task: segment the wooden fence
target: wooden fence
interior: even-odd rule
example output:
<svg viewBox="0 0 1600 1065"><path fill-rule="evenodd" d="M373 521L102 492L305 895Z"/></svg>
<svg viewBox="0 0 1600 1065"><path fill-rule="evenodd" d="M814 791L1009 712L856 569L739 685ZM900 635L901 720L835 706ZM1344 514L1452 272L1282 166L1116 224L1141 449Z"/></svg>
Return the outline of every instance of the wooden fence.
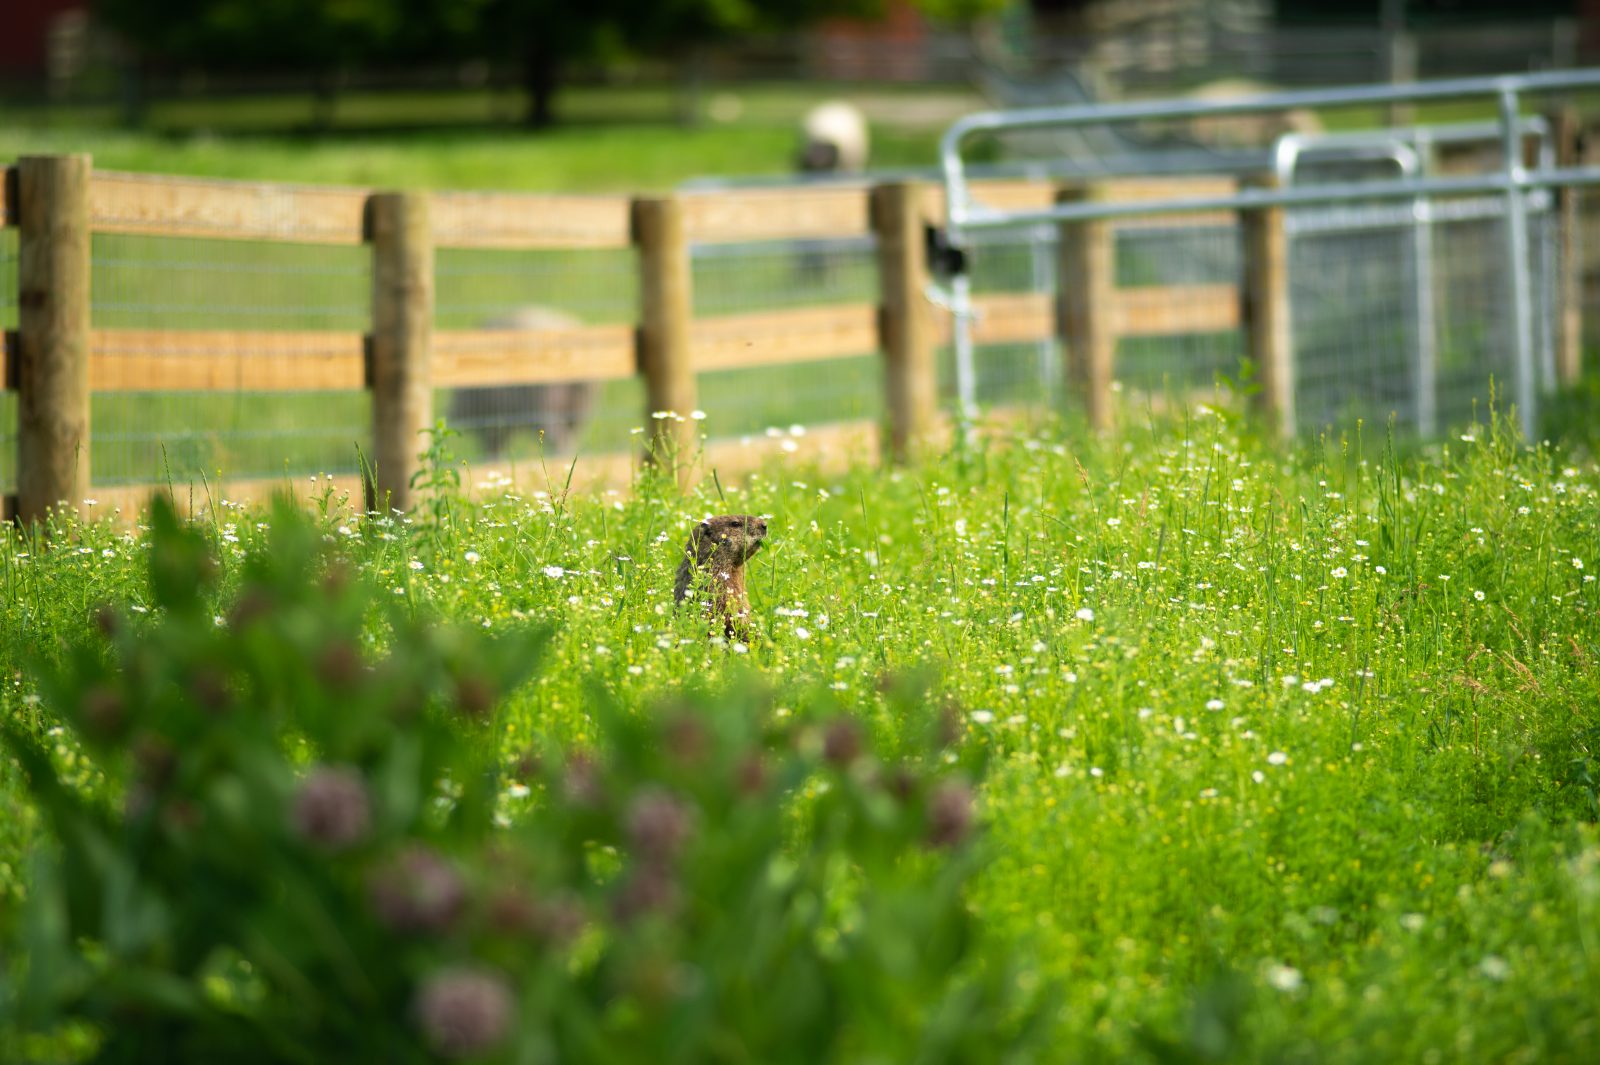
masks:
<svg viewBox="0 0 1600 1065"><path fill-rule="evenodd" d="M91 392L368 390L373 402L375 474L366 488L369 505L410 506L419 430L431 425L434 388L642 377L647 398L644 423L689 454L693 422L648 417L652 411L696 409L696 373L882 352L885 380L884 445L896 459L910 454L937 423L936 351L949 337L949 319L926 299L925 226L943 217L938 187L904 183L865 188L776 189L648 198L388 192L235 182L192 183L135 174L95 172L87 156L25 158L5 170L0 220L18 228L19 329L3 338L5 388L18 391L18 485L6 511L26 521L90 496L89 415ZM1081 222L1064 226L1060 246L1060 293L998 294L978 298L975 339L980 344L1040 341L1057 333L1065 340L1068 381L1095 426L1106 426L1117 338L1241 330L1266 386L1260 395L1269 412L1288 410L1285 238L1281 208L1244 219L1245 286L1117 287L1113 232L1142 220ZM90 319L90 235L94 232L371 246L371 324L367 332L252 332L93 328ZM434 249L615 249L636 248L641 296L638 322L540 331L434 329ZM691 311L690 243L858 237L876 235L880 305L846 304L696 318ZM1009 207L1043 207L1061 194L1125 200L1225 193L1231 181L1150 179L1063 190L1041 182L979 184L983 201ZM1232 214L1213 212L1197 224L1233 222ZM129 502L154 486L117 495Z"/></svg>

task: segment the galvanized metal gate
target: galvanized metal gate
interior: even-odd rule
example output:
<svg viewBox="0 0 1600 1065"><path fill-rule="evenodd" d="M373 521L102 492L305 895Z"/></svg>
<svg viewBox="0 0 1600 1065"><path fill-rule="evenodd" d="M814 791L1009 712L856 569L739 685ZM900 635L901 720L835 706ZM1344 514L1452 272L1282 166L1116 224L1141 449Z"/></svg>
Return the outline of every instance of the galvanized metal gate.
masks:
<svg viewBox="0 0 1600 1065"><path fill-rule="evenodd" d="M1509 387L1525 432L1534 433L1540 393L1554 384L1555 228L1551 189L1600 183L1600 167L1558 167L1545 121L1520 114L1530 95L1600 86L1600 70L1568 72L1285 93L1221 102L1183 100L990 112L968 116L948 129L941 147L948 242L980 263L988 249L1008 243L1044 249L1039 274L1049 273L1049 243L1060 224L1098 219L1128 219L1281 206L1287 209L1294 385L1285 423L1325 424L1352 414L1392 415L1427 436L1467 416L1491 377ZM1224 195L1135 202L1068 202L1044 209L1010 210L978 201L967 184L963 149L978 135L1159 119L1268 113L1291 109L1485 97L1498 109L1498 121L1281 137L1270 161L1277 182ZM960 270L947 279L941 296L953 312L955 390L964 416L976 409L980 372L973 341L973 270ZM1478 142L1497 150L1495 169L1468 175L1441 175L1430 162L1438 146ZM1222 266L1230 241L1212 240L1209 265L1190 262L1190 269L1239 269L1237 261Z"/></svg>

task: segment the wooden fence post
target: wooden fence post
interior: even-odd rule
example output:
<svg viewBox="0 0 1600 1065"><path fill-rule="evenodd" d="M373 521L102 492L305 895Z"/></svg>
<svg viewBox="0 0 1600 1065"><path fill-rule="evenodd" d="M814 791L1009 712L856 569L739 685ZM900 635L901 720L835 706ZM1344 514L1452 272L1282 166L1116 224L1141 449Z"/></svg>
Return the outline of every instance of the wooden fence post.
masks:
<svg viewBox="0 0 1600 1065"><path fill-rule="evenodd" d="M410 482L419 465L417 457L428 445L421 433L432 426L432 337L434 302L434 265L428 196L416 193L382 193L371 196L367 203L368 238L373 248L372 326L369 379L373 402L375 469L365 478L368 509L408 509L414 501Z"/></svg>
<svg viewBox="0 0 1600 1065"><path fill-rule="evenodd" d="M39 520L60 504L81 508L90 484L90 407L88 369L90 322L90 239L88 197L92 165L88 155L22 157L18 163L19 270L17 516L22 521Z"/></svg>
<svg viewBox="0 0 1600 1065"><path fill-rule="evenodd" d="M925 235L928 218L928 187L916 182L897 182L873 187L870 196L870 218L876 237L881 296L878 317L879 343L885 359L888 441L887 454L895 461L906 461L931 434L937 415L937 381L934 324L925 291L929 280Z"/></svg>
<svg viewBox="0 0 1600 1065"><path fill-rule="evenodd" d="M689 484L696 440L696 426L690 417L697 405L697 390L690 344L692 317L692 278L682 202L671 196L636 199L631 207L633 236L639 252L641 319L636 348L638 367L645 381L647 422L651 435L646 461L673 463L680 484Z"/></svg>
<svg viewBox="0 0 1600 1065"><path fill-rule="evenodd" d="M1065 222L1060 226L1057 307L1057 329L1065 347L1068 390L1081 396L1089 425L1096 430L1107 430L1112 424L1111 386L1113 377L1117 327L1116 314L1115 240L1111 223L1105 219ZM1101 189L1091 185L1062 189L1056 197L1059 204L1091 203L1102 197Z"/></svg>
<svg viewBox="0 0 1600 1065"><path fill-rule="evenodd" d="M1582 321L1583 307L1579 201L1581 190L1578 186L1567 185L1555 188L1556 253L1557 257L1555 278L1558 321L1556 332L1556 384L1569 387L1578 384L1582 371ZM1568 104L1548 117L1550 133L1554 140L1557 167L1566 168L1580 165L1581 124L1576 109Z"/></svg>
<svg viewBox="0 0 1600 1065"><path fill-rule="evenodd" d="M1249 356L1256 365L1260 388L1256 399L1272 430L1284 438L1294 435L1296 428L1288 272L1288 244L1284 207L1276 206L1240 211L1243 242L1244 285L1241 295L1243 304L1241 317L1245 325ZM1269 176L1251 179L1244 184L1247 188L1278 189L1277 179Z"/></svg>

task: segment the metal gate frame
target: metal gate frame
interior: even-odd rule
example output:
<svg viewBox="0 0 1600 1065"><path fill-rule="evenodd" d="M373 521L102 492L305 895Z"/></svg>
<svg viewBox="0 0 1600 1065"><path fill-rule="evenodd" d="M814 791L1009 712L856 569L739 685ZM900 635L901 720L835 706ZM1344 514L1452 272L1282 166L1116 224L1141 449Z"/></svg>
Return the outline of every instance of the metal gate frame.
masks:
<svg viewBox="0 0 1600 1065"><path fill-rule="evenodd" d="M1500 125L1494 121L1461 123L1322 133L1287 133L1277 139L1273 151L1273 170L1280 186L1292 187L1307 156L1331 157L1335 162L1391 162L1403 178L1426 177L1435 145L1499 141ZM1411 283L1411 322L1413 333L1414 420L1418 432L1426 438L1437 434L1437 341L1435 312L1433 226L1438 216L1432 199L1422 195L1394 209L1398 223L1410 225L1406 273ZM1551 325L1553 302L1551 263L1542 264L1539 298L1543 327L1537 342L1546 391L1554 380L1554 352ZM1533 138L1541 168L1554 166L1555 154L1548 121L1539 116L1528 116L1518 122L1518 141ZM1313 234L1342 232L1337 217L1297 214L1285 218L1288 240ZM1547 214L1553 205L1549 190L1537 189L1530 195L1529 210ZM1490 198L1480 217L1500 217L1504 207ZM1549 241L1540 245L1547 260L1552 252Z"/></svg>
<svg viewBox="0 0 1600 1065"><path fill-rule="evenodd" d="M1173 100L980 112L959 119L944 133L939 150L946 205L946 239L954 248L965 249L976 232L1142 215L1211 211L1244 211L1266 207L1344 204L1376 200L1415 201L1443 195L1499 193L1504 198L1509 262L1507 295L1513 311L1514 395L1524 433L1532 439L1537 421L1537 393L1533 349L1534 319L1528 251L1527 192L1561 186L1600 184L1600 166L1561 167L1543 155L1532 170L1523 163L1521 145L1526 125L1519 112L1524 94L1600 87L1600 70L1572 70L1521 75L1285 92L1224 101ZM1492 97L1498 105L1498 122L1491 124L1501 141L1503 164L1501 172L1461 177L1403 176L1397 180L1241 190L1230 195L1133 202L1076 202L1029 210L999 210L972 199L961 152L963 143L978 134L1030 129L1069 128L1128 121L1254 114L1308 107L1396 103L1477 97ZM971 280L963 270L950 278L959 416L967 422L975 415Z"/></svg>

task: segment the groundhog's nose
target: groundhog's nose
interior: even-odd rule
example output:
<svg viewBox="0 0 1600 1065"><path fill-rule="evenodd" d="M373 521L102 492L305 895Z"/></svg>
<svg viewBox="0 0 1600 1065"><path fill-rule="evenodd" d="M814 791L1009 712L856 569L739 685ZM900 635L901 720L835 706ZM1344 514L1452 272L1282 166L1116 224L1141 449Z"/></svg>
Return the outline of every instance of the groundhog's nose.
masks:
<svg viewBox="0 0 1600 1065"><path fill-rule="evenodd" d="M767 522L763 519L758 518L755 522L754 528L758 536L764 538L767 534Z"/></svg>

